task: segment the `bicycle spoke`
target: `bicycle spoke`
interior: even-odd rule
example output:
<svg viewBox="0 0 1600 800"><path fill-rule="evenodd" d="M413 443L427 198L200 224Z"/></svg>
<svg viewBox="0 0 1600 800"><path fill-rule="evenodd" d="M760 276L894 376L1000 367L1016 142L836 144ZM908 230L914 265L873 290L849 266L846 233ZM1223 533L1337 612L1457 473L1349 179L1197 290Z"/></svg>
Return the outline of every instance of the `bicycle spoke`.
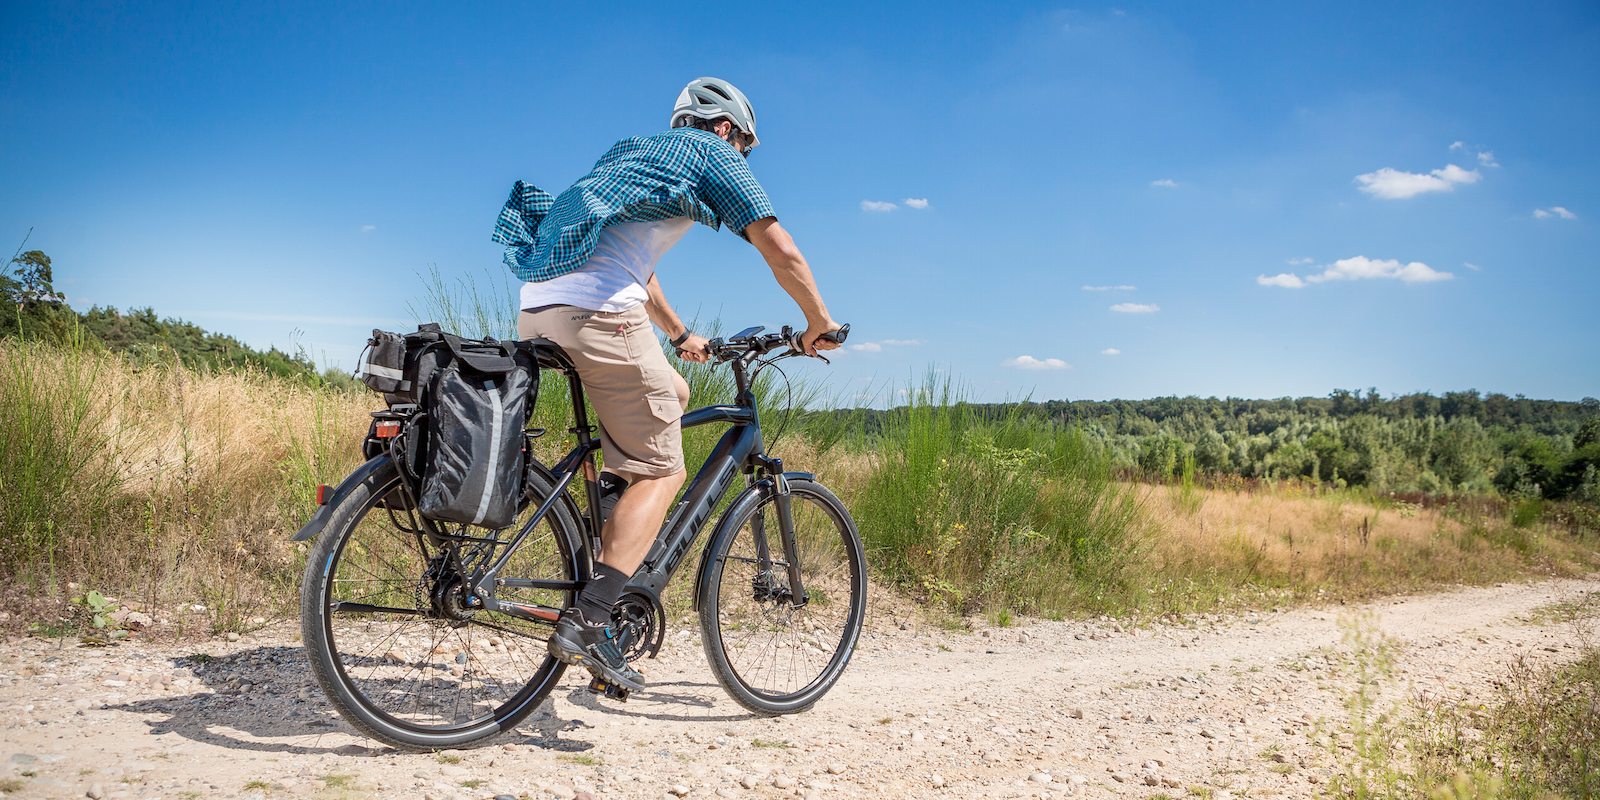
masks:
<svg viewBox="0 0 1600 800"><path fill-rule="evenodd" d="M465 730L493 717L536 682L548 689L557 666L542 651L551 627L492 612L465 608L451 561L444 560L449 548L463 548L460 558L471 564L495 557L511 541L504 532L474 544L457 537L432 554L371 501L349 526L337 551L332 554L325 591L326 638L339 679L359 706L407 729L421 732ZM551 515L526 537L506 565L504 576L562 586L574 586L567 552ZM561 608L567 604L571 589L523 589L513 592L532 606Z"/></svg>

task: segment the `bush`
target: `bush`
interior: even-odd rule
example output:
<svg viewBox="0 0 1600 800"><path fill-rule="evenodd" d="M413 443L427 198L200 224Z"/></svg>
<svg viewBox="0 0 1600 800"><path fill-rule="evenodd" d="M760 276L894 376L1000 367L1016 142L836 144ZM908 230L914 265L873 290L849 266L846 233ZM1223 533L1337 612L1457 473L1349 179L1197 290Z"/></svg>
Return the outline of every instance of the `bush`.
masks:
<svg viewBox="0 0 1600 800"><path fill-rule="evenodd" d="M1108 459L1080 433L1013 416L987 421L962 404L950 384L929 378L885 423L879 435L864 443L878 455L873 470L852 503L877 572L955 611L1012 610L1043 615L1119 607L1131 598L1129 569L1138 545L1135 529L1139 509L1131 490L1112 482Z"/></svg>

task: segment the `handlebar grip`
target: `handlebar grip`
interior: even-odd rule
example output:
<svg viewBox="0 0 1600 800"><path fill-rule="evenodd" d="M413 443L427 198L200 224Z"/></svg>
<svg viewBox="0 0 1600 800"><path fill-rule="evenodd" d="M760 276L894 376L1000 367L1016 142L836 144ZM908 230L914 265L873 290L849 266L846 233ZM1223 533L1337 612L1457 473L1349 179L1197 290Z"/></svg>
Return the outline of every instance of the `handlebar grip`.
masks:
<svg viewBox="0 0 1600 800"><path fill-rule="evenodd" d="M842 345L847 339L850 328L850 324L845 324L836 331L822 334L816 338L818 341L825 340Z"/></svg>

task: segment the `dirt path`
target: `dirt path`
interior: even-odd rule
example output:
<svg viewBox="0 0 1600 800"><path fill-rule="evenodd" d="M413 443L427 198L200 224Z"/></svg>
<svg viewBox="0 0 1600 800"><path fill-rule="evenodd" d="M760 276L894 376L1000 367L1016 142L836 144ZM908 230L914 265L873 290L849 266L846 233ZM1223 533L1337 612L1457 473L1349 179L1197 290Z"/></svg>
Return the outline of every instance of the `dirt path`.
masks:
<svg viewBox="0 0 1600 800"><path fill-rule="evenodd" d="M522 729L486 748L438 755L400 754L356 737L332 715L310 680L289 626L246 637L174 646L133 643L103 650L35 638L0 645L0 787L21 797L575 797L1090 797L1182 797L1205 786L1216 797L1302 797L1317 794L1328 760L1310 738L1319 720L1340 720L1347 685L1333 674L1344 609L1314 608L1123 631L1111 622L1037 622L1020 627L951 633L878 613L843 681L814 711L787 719L752 718L720 692L704 663L695 631L677 630L660 659L646 665L655 687L624 704L596 700L572 671L554 697ZM1456 694L1484 690L1518 654L1541 660L1576 656L1570 626L1529 621L1530 610L1600 592L1597 579L1513 585L1383 601L1366 607L1380 631L1400 641L1395 690Z"/></svg>

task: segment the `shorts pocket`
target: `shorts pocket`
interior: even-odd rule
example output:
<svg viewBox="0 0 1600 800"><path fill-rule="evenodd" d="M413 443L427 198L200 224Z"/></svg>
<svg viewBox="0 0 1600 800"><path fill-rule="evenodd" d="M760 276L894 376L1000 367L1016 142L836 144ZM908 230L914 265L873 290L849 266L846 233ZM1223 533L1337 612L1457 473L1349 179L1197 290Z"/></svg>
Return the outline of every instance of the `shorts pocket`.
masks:
<svg viewBox="0 0 1600 800"><path fill-rule="evenodd" d="M660 421L669 425L680 420L683 411L675 394L667 397L653 396L646 397L652 415Z"/></svg>

